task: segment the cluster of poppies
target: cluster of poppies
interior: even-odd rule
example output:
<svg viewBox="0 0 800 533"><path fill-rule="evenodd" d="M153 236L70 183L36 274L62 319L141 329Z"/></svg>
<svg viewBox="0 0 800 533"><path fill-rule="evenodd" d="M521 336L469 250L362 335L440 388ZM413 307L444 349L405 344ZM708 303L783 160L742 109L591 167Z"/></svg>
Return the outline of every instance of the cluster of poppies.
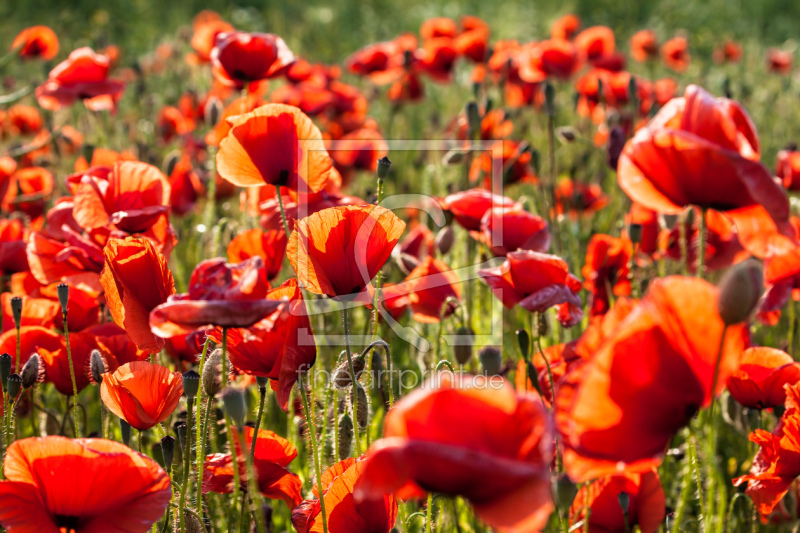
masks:
<svg viewBox="0 0 800 533"><path fill-rule="evenodd" d="M36 87L2 97L0 140L10 146L0 161L0 424L4 456L0 495L0 525L10 532L270 531L292 527L300 533L381 533L418 531L417 516L426 530L519 533L559 530L601 532L683 530L694 515L706 532L744 523L727 491L742 490L763 523L792 523L800 465L800 363L795 362L795 300L800 300L800 219L792 214L789 192L800 189L800 152L791 144L779 152L774 174L762 161L759 133L743 104L693 84L652 76L663 67L680 76L690 71L689 40L681 34L660 44L654 30L639 31L630 38L631 71L610 27L582 27L574 14L555 20L548 40L492 40L489 25L475 17L429 19L419 30L357 50L338 67L301 59L278 35L240 31L215 12L197 14L184 56L167 44L131 67L123 67L117 47L75 49ZM474 98L439 132L447 138L441 172L454 180L433 186L434 197L406 205L401 217L383 204L388 190L407 193L412 183L389 161L389 134L371 113L375 100L387 100L392 118L427 93L423 80L455 85L460 64L468 62ZM130 90L140 91L176 61L208 81L204 92L191 88L146 118L158 127L151 145L97 146L61 111L81 100L93 125L124 107ZM59 57L59 40L51 29L38 25L18 34L1 64ZM588 134L586 161L597 158L605 179L587 179L578 167L559 175L556 140L569 146ZM487 310L497 302L505 345L484 347L472 358L477 334L491 338ZM178 242L207 243L226 252L187 266ZM747 434L756 448L721 465L722 437L745 442ZM778 76L792 73L792 54L771 48L766 68ZM543 118L545 141L536 147L520 125L534 112ZM715 63L739 62L742 46L726 40L713 53ZM398 387L392 367L428 377L411 392ZM344 350L338 357L327 347L341 330L327 314L341 312ZM660 476L685 470L677 496L666 493ZM575 127L562 121L569 112L557 96L573 87ZM609 210L620 224L598 233L596 219ZM348 195L362 179L375 180L375 193ZM432 341L405 346L410 330ZM330 370L331 381L319 385L312 370ZM775 339L788 320L789 339ZM652 80L632 73L644 65Z"/></svg>

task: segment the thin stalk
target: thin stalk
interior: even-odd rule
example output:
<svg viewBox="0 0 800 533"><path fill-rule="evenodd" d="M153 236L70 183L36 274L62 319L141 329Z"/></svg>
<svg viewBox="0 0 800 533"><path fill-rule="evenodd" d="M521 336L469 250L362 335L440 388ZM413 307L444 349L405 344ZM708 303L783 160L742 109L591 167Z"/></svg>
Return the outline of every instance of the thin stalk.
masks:
<svg viewBox="0 0 800 533"><path fill-rule="evenodd" d="M276 185L276 194L281 216L282 221L287 239L288 239L291 233L287 219L283 203L280 189L280 185Z"/></svg>
<svg viewBox="0 0 800 533"><path fill-rule="evenodd" d="M354 426L354 437L356 445L356 451L358 456L362 454L361 450L360 433L358 421L358 407L357 396L355 389L358 385L353 363L351 350L349 343L349 317L348 308L345 306L343 310L344 332L346 352L351 380L352 386L354 389L354 393L351 397L351 403L353 414Z"/></svg>
<svg viewBox="0 0 800 533"><path fill-rule="evenodd" d="M687 217L687 211L684 211L681 215L678 220L680 236L680 248L682 261L683 275L688 276L689 274L689 258L688 254L689 248L689 232L686 227Z"/></svg>
<svg viewBox="0 0 800 533"><path fill-rule="evenodd" d="M245 456L248 479L248 494L244 495L251 501L251 509L258 533L265 533L266 529L263 515L261 511L261 503L254 466L253 459L258 430L257 425L253 434L251 446L251 454ZM240 519L240 531L245 523L245 498L243 498L242 511ZM243 430L240 430L239 435L241 449L244 450L246 442ZM263 413L263 404L266 393L264 392L261 397L261 410Z"/></svg>
<svg viewBox="0 0 800 533"><path fill-rule="evenodd" d="M64 310L62 314L63 318L64 331L70 374L73 390L73 415L75 430L75 438L81 438L77 409L78 411L78 393L73 362L71 354L71 350L69 338L69 330L66 310Z"/></svg>
<svg viewBox="0 0 800 533"><path fill-rule="evenodd" d="M317 447L317 440L313 415L310 408L308 393L303 382L303 372L298 372L298 386L301 392L306 419L310 433L310 439L318 489L322 520L323 529L323 533L328 533L327 520L324 498L324 491L322 485L322 472ZM352 425L358 426L357 421Z"/></svg>
<svg viewBox="0 0 800 533"><path fill-rule="evenodd" d="M15 373L20 374L21 354L21 331L20 327L16 327L16 354L15 369ZM65 326L66 328L66 321Z"/></svg>
<svg viewBox="0 0 800 533"><path fill-rule="evenodd" d="M197 413L197 421L195 422L196 430L196 508L197 514L202 517L203 513L202 484L203 472L205 453L205 436L204 425L208 417L208 406L205 411L205 422L201 417L203 395L204 391L202 386L200 386L196 397ZM210 337L206 337L198 367L201 374L201 380L210 341ZM210 406L212 402L210 400L206 403Z"/></svg>
<svg viewBox="0 0 800 533"><path fill-rule="evenodd" d="M432 529L432 523L431 525L432 516L433 496L433 492L428 492L427 498L426 521L426 532L431 533Z"/></svg>
<svg viewBox="0 0 800 533"><path fill-rule="evenodd" d="M186 497L189 487L189 476L191 460L191 443L194 397L187 397L187 416L186 420L187 424L186 445L184 449L184 454L183 477L181 494L179 502L179 523L181 533L185 533L185 523L183 510L186 502Z"/></svg>
<svg viewBox="0 0 800 533"><path fill-rule="evenodd" d="M259 396L260 396L258 412L254 427L253 434L253 438L251 443L250 456L251 463L254 459L255 452L257 439L260 426L263 415L265 405L266 393L266 386L262 387L259 387Z"/></svg>
<svg viewBox="0 0 800 533"><path fill-rule="evenodd" d="M705 252L707 236L706 223L705 219L707 210L706 208L702 208L699 223L699 244L697 253L698 255L697 271L696 276L702 279L704 277L705 263Z"/></svg>
<svg viewBox="0 0 800 533"><path fill-rule="evenodd" d="M226 525L229 531L232 531L231 525L236 513L236 505L239 500L240 490L240 480L238 456L235 445L234 428L229 414L225 411L224 415L227 435L233 466L233 475L234 479L233 488L233 502L228 515L226 512Z"/></svg>
<svg viewBox="0 0 800 533"><path fill-rule="evenodd" d="M227 337L228 333L228 327L223 327L221 343L221 385L223 389L227 383L227 347L228 341Z"/></svg>

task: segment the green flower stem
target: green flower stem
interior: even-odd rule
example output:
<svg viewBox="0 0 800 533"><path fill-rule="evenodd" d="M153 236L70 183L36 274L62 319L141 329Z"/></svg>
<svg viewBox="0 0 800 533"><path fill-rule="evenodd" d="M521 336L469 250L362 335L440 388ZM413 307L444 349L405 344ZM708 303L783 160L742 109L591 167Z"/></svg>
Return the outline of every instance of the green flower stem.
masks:
<svg viewBox="0 0 800 533"><path fill-rule="evenodd" d="M64 331L70 374L73 390L73 406L72 411L76 438L81 438L80 427L78 421L78 393L73 362L69 338L69 330L66 310L62 313L63 319Z"/></svg>
<svg viewBox="0 0 800 533"><path fill-rule="evenodd" d="M345 305L343 309L344 331L346 352L351 380L354 391L351 397L351 403L353 414L354 439L356 444L356 451L358 457L362 454L361 450L360 431L358 421L358 405L356 389L358 385L353 363L352 355L349 343L349 316L348 309Z"/></svg>
<svg viewBox="0 0 800 533"><path fill-rule="evenodd" d="M315 428L313 413L311 412L308 392L303 382L303 372L298 372L298 386L301 392L306 419L310 435L311 447L317 482L323 529L323 533L328 533L327 520L324 498L324 490L321 484L322 474L320 460L320 456L317 449L317 438ZM357 421L354 425L356 427Z"/></svg>
<svg viewBox="0 0 800 533"><path fill-rule="evenodd" d="M179 523L181 533L185 533L184 509L186 502L186 495L189 489L189 476L191 460L191 442L194 398L187 396L187 412L186 445L184 448L184 454L183 477L181 494L179 502Z"/></svg>

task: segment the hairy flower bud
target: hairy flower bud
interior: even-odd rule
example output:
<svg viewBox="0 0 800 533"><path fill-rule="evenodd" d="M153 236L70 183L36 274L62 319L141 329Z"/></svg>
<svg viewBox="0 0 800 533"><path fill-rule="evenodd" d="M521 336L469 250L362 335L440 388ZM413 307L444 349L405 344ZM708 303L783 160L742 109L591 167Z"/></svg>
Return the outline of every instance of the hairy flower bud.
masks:
<svg viewBox="0 0 800 533"><path fill-rule="evenodd" d="M388 157L384 156L378 160L377 169L377 175L380 180L382 180L386 178L388 174L392 164Z"/></svg>
<svg viewBox="0 0 800 533"><path fill-rule="evenodd" d="M530 336L526 329L521 329L516 331L517 339L520 350L522 354L523 358L527 359L530 352Z"/></svg>
<svg viewBox="0 0 800 533"><path fill-rule="evenodd" d="M367 395L365 390L359 383L355 389L356 393L357 421L360 428L366 427L369 417L369 404ZM352 396L353 392L351 392L351 402L352 400Z"/></svg>
<svg viewBox="0 0 800 533"><path fill-rule="evenodd" d="M90 358L90 371L93 381L98 384L102 383L103 376L107 371L106 364L101 354L98 350L92 350Z"/></svg>
<svg viewBox="0 0 800 533"><path fill-rule="evenodd" d="M24 365L21 372L22 386L26 389L31 387L44 377L44 366L39 354L33 354Z"/></svg>
<svg viewBox="0 0 800 533"><path fill-rule="evenodd" d="M479 351L479 359L482 367L485 373L490 376L499 374L502 361L502 354L500 349L494 346L486 346Z"/></svg>
<svg viewBox="0 0 800 533"><path fill-rule="evenodd" d="M215 349L207 358L202 373L202 382L203 388L209 398L215 397L220 391L222 386L221 373L221 369L222 353L220 349Z"/></svg>
<svg viewBox="0 0 800 533"><path fill-rule="evenodd" d="M763 289L763 274L760 264L756 261L751 259L737 264L731 267L722 278L719 284L718 312L725 325L733 325L746 321L759 302Z"/></svg>
<svg viewBox="0 0 800 533"><path fill-rule="evenodd" d="M453 347L454 356L459 365L463 365L467 364L473 356L474 336L475 336L474 332L471 328L462 326L456 330L457 342Z"/></svg>
<svg viewBox="0 0 800 533"><path fill-rule="evenodd" d="M353 438L354 428L352 420L349 415L345 413L340 416L338 426L338 433L337 437L338 441L338 446L339 460L344 460L351 456L350 455Z"/></svg>
<svg viewBox="0 0 800 533"><path fill-rule="evenodd" d="M333 375L332 382L335 388L342 389L348 388L352 385L352 381L350 373L349 363L346 357L336 369ZM356 380L358 380L366 365L366 358L359 355L352 358L352 359Z"/></svg>
<svg viewBox="0 0 800 533"><path fill-rule="evenodd" d="M451 249L455 239L455 233L452 226L448 225L441 229L438 233L435 239L435 245L440 254L446 255Z"/></svg>

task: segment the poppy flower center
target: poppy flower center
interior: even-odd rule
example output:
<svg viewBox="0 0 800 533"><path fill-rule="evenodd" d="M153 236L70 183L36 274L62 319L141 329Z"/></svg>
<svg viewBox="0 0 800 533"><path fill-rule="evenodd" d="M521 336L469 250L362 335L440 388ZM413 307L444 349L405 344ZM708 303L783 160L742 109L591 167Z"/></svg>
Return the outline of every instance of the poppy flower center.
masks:
<svg viewBox="0 0 800 533"><path fill-rule="evenodd" d="M75 516L61 515L55 515L55 520L56 526L66 533L77 532L80 522L80 517Z"/></svg>

